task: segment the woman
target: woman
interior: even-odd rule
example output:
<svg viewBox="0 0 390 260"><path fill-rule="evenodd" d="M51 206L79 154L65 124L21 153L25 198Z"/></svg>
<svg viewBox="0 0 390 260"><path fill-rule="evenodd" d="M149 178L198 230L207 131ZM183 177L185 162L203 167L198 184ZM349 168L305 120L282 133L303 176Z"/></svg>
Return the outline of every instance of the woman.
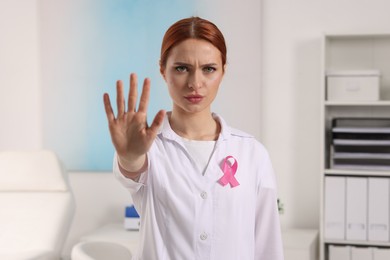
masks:
<svg viewBox="0 0 390 260"><path fill-rule="evenodd" d="M137 90L137 76L131 73L127 110L126 111L122 81L117 81L117 98L118 116L114 116L108 95L103 95L112 141L117 152L114 161L114 172L122 184L130 191L136 207L141 216L140 247L134 259L157 260L181 260L196 259L279 260L283 258L277 203L276 186L270 160L266 149L250 135L229 127L221 117L211 112L211 106L224 75L226 64L226 47L224 37L217 27L209 21L196 17L179 20L167 30L162 43L160 65L161 74L167 84L173 104L171 112L159 111L149 127L146 118L150 88L150 80L145 78L138 108L136 110Z"/></svg>

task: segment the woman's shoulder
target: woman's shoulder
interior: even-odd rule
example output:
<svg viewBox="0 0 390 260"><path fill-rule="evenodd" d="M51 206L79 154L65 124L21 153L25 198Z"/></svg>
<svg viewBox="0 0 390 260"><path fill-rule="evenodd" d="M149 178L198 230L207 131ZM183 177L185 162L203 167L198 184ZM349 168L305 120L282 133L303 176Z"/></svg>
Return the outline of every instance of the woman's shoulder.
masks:
<svg viewBox="0 0 390 260"><path fill-rule="evenodd" d="M231 127L229 127L229 131L232 136L244 138L255 139L254 136L242 130Z"/></svg>
<svg viewBox="0 0 390 260"><path fill-rule="evenodd" d="M226 137L228 136L232 136L244 138L254 138L253 135L250 134L246 132L235 128L227 124L227 123L219 114L213 113L213 117L218 120L221 126L221 134Z"/></svg>
<svg viewBox="0 0 390 260"><path fill-rule="evenodd" d="M252 147L256 147L256 150L257 148L259 152L264 153L268 153L267 149L266 148L256 137L249 133L242 130L230 127L229 128L229 136L230 134L232 140L235 140L241 143L242 144L246 144L251 146Z"/></svg>

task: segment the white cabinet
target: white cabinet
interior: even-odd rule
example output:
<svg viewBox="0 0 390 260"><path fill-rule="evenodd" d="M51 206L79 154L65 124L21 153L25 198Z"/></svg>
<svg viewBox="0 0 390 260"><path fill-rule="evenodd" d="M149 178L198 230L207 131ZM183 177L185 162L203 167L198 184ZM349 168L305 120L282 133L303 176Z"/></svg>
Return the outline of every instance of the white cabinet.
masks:
<svg viewBox="0 0 390 260"><path fill-rule="evenodd" d="M390 175L390 32L386 34L326 34L323 38L321 84L321 161L320 170L321 174L320 249L320 260L338 259L337 255L344 253L353 248L356 252L360 250L387 254L390 249L389 213ZM350 78L337 78L336 84L328 77L342 76L360 75L353 79L353 85ZM379 100L375 92L365 92L373 89L379 93ZM379 89L372 88L379 84ZM348 92L357 97L349 96ZM333 84L330 90L328 84Z"/></svg>

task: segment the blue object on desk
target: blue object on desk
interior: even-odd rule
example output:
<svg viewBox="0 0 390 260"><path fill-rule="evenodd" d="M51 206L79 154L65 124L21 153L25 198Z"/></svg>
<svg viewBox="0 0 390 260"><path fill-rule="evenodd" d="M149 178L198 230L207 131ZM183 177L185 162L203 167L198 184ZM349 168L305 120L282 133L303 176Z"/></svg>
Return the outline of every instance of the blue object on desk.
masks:
<svg viewBox="0 0 390 260"><path fill-rule="evenodd" d="M139 215L136 210L134 206L133 205L131 206L127 206L125 212L125 217L128 218L139 218Z"/></svg>
<svg viewBox="0 0 390 260"><path fill-rule="evenodd" d="M135 208L132 204L131 206L127 206L125 211L124 226L126 230L139 230L140 224L140 217Z"/></svg>

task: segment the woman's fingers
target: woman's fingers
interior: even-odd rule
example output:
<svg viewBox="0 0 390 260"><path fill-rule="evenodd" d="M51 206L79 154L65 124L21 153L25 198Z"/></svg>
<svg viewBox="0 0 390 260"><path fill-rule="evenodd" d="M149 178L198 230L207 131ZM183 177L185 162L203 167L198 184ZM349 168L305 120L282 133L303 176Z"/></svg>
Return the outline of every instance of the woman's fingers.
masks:
<svg viewBox="0 0 390 260"><path fill-rule="evenodd" d="M136 73L132 73L130 76L130 88L128 96L128 108L127 112L141 113L136 117L140 120L144 119L143 125L148 129L146 122L146 116L149 102L151 82L149 78L144 79L143 87L138 107L138 111L136 111L137 99L138 94L137 89L138 82ZM123 83L120 79L116 82L117 94L117 100L116 98L118 112L117 119L121 118L126 112L125 110L126 108L124 96L124 90ZM109 96L106 92L104 95L104 102L105 110L107 117L108 121L111 122L115 120L115 116L112 108ZM161 110L155 117L150 127L150 131L156 133L161 125L165 115L165 111ZM132 121L133 116L127 117Z"/></svg>
<svg viewBox="0 0 390 260"><path fill-rule="evenodd" d="M115 119L112 108L109 96L106 92L103 97L104 105L107 118L109 122L113 121Z"/></svg>
<svg viewBox="0 0 390 260"><path fill-rule="evenodd" d="M135 73L131 73L130 78L130 88L128 98L128 112L134 112L136 108L137 96L138 95L137 91L138 81L137 76Z"/></svg>
<svg viewBox="0 0 390 260"><path fill-rule="evenodd" d="M137 76L134 74L130 74L130 89L128 94L127 111L126 110L126 102L124 96L124 89L122 81L118 80L116 84L117 95L116 100L118 111L117 118L115 116L109 95L106 92L103 96L103 100L106 114L108 120L110 133L112 141L117 152L122 155L126 154L139 155L145 154L156 137L157 133L163 122L165 114L164 110L159 111L156 115L150 127L148 127L146 115L149 101L150 89L150 79L144 79L143 88L138 107L138 111L136 111L137 101Z"/></svg>
<svg viewBox="0 0 390 260"><path fill-rule="evenodd" d="M162 124L164 119L165 115L166 112L164 110L160 110L156 115L149 129L153 134L157 134L157 132Z"/></svg>
<svg viewBox="0 0 390 260"><path fill-rule="evenodd" d="M118 113L117 117L119 118L120 117L124 114L125 107L125 103L123 91L123 82L120 80L118 80L116 84L117 90L117 105Z"/></svg>
<svg viewBox="0 0 390 260"><path fill-rule="evenodd" d="M140 99L140 101L139 105L138 112L141 112L146 114L149 101L150 91L150 79L146 78L144 81L142 93Z"/></svg>

